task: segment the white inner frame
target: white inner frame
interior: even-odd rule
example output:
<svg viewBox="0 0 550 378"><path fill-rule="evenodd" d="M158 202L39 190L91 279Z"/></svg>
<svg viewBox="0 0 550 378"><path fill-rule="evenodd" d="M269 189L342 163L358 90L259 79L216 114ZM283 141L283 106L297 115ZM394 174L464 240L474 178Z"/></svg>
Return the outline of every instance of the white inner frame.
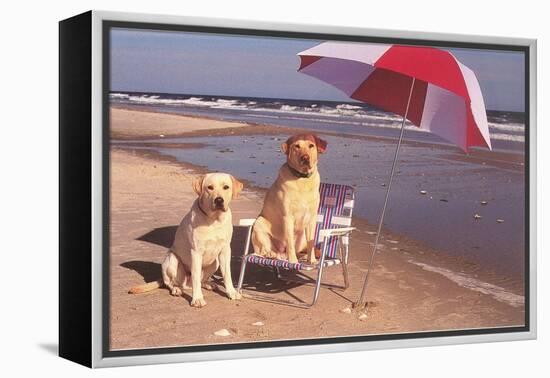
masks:
<svg viewBox="0 0 550 378"><path fill-rule="evenodd" d="M536 287L537 212L536 147L537 143L536 112L536 40L530 39L418 32L300 24L274 23L221 19L99 11L92 11L92 262L92 367L105 367L228 359L355 351L378 349L505 341L535 339L536 335L537 292ZM102 85L102 24L103 20L149 23L264 30L288 32L316 33L391 38L404 38L450 42L480 43L525 46L529 47L530 62L529 71L530 105L525 111L529 113L529 136L530 150L529 159L530 191L529 195L530 203L529 215L530 229L530 261L529 272L530 302L529 306L530 322L530 331L479 335L469 335L345 343L341 344L331 344L243 349L117 357L102 357L102 290L102 184L102 129L103 112Z"/></svg>

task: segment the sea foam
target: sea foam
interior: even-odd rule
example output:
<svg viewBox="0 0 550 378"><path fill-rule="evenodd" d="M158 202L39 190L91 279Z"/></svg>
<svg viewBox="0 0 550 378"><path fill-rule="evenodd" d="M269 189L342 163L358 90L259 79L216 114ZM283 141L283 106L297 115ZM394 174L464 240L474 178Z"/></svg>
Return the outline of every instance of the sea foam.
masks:
<svg viewBox="0 0 550 378"><path fill-rule="evenodd" d="M220 109L238 112L248 112L255 117L284 119L313 121L322 123L343 124L395 129L400 128L401 116L369 108L363 104L331 103L326 103L319 104L306 101L292 100L255 99L227 98L220 98L201 96L156 95L120 93L116 92L110 94L110 98L116 102L151 105L184 107L207 109ZM525 128L524 124L513 121L506 114L489 117L488 123L491 134L491 139L515 142L525 142L524 136ZM407 122L405 128L418 132L426 132Z"/></svg>
<svg viewBox="0 0 550 378"><path fill-rule="evenodd" d="M456 272L443 268L433 266L412 260L408 260L409 263L422 267L425 270L439 274L452 281L462 287L488 295L501 302L506 303L513 307L519 307L524 306L525 302L524 296L515 294L508 291L502 287L485 282L482 281L462 273Z"/></svg>

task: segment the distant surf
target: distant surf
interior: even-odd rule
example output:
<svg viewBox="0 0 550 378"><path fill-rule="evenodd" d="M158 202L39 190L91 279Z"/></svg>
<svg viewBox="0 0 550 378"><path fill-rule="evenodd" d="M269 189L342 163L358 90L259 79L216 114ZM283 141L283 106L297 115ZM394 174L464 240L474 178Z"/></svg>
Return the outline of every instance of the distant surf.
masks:
<svg viewBox="0 0 550 378"><path fill-rule="evenodd" d="M401 118L395 114L382 111L358 102L340 102L266 98L210 96L142 93L132 92L111 92L110 97L111 103L124 105L144 105L153 106L162 111L175 112L203 115L210 112L229 120L254 121L272 119L277 124L287 121L293 124L301 122L321 124L359 126L383 129L399 129ZM525 129L524 112L487 111L491 137L492 141L504 141L514 143L525 143ZM427 133L411 124L407 124L407 129L419 133Z"/></svg>

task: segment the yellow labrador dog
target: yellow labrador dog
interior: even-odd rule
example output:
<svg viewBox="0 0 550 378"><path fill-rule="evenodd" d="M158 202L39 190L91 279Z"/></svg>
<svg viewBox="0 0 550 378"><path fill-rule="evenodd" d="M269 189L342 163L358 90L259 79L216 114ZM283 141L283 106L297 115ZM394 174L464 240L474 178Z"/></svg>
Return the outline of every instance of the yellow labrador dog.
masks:
<svg viewBox="0 0 550 378"><path fill-rule="evenodd" d="M176 232L174 241L162 265L162 279L132 288L129 292L134 294L149 291L159 287L163 284L169 289L172 295L182 295L182 289L188 289L189 278L191 282L192 294L191 306L202 307L206 305L202 291L202 285L206 285L206 281L220 268L223 278L227 296L231 299L240 299L241 295L235 290L232 282L230 266L231 252L230 244L233 230L231 212L229 205L232 199L236 198L244 186L231 175L223 173L210 173L193 181L193 187L198 196L191 208L181 222Z"/></svg>
<svg viewBox="0 0 550 378"><path fill-rule="evenodd" d="M255 254L273 258L286 259L290 262L297 262L297 253L306 252L310 263L316 263L314 247L314 237L319 199L320 176L317 168L318 154L325 152L327 143L315 135L307 134L299 134L291 137L281 145L281 151L287 155L287 161L280 169L276 180L269 190L265 198L263 208L253 227L252 242Z"/></svg>

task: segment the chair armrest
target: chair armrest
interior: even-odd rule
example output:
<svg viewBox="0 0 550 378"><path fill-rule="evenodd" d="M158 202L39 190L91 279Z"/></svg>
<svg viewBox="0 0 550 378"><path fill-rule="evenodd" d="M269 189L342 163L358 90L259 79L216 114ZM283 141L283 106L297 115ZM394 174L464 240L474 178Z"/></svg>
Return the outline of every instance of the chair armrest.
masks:
<svg viewBox="0 0 550 378"><path fill-rule="evenodd" d="M241 226L252 226L256 220L255 218L253 219L240 219L238 225Z"/></svg>
<svg viewBox="0 0 550 378"><path fill-rule="evenodd" d="M342 227L344 228L323 229L322 228L319 232L319 236L323 238L325 238L333 236L343 236L348 234L352 231L356 229L355 227Z"/></svg>

